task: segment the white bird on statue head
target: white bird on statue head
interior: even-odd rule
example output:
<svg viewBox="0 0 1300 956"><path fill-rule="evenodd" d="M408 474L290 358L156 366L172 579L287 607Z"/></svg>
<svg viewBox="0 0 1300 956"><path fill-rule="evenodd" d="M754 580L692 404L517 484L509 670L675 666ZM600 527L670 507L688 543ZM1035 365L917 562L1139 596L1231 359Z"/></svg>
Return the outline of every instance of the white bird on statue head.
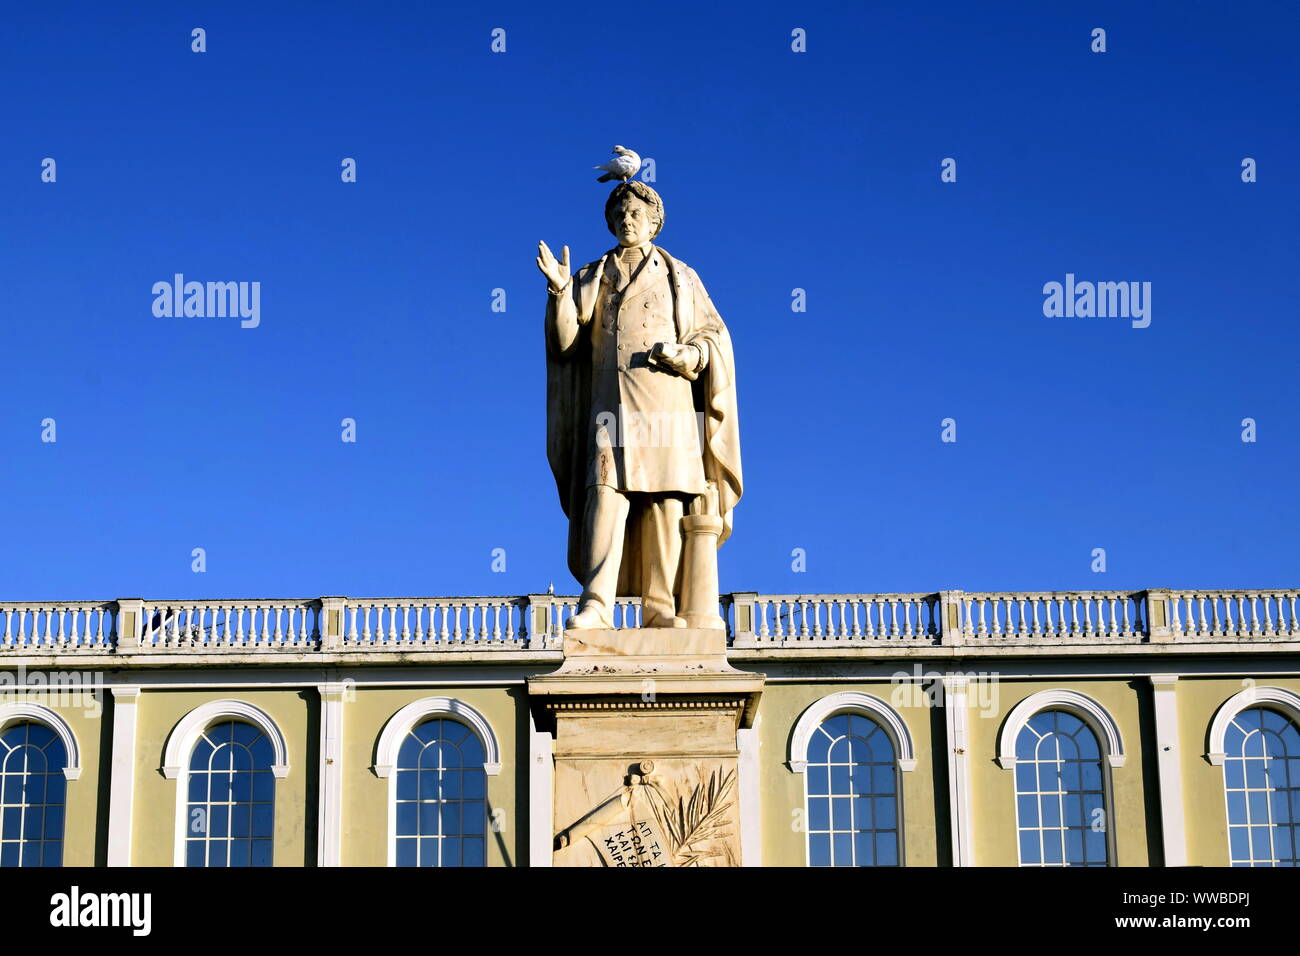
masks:
<svg viewBox="0 0 1300 956"><path fill-rule="evenodd" d="M607 182L617 178L627 183L638 171L642 162L640 156L634 151L616 144L612 151L617 157L603 165L593 166L594 169L602 171L606 174L598 178L597 182Z"/></svg>

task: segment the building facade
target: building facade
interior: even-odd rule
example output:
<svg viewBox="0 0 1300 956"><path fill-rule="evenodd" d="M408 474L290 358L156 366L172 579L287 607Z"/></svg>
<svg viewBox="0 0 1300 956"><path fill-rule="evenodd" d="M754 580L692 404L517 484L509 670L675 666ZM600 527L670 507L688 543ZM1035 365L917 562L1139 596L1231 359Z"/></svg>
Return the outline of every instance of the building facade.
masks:
<svg viewBox="0 0 1300 956"><path fill-rule="evenodd" d="M736 734L735 791L743 865L1051 866L1295 866L1300 812L1300 590L728 595L722 600L730 666L764 676L756 705ZM554 730L527 683L563 664L562 636L573 598L534 595L508 598L64 602L0 604L0 865L551 866L557 833L552 790ZM639 607L632 600L619 605L620 623L635 627Z"/></svg>

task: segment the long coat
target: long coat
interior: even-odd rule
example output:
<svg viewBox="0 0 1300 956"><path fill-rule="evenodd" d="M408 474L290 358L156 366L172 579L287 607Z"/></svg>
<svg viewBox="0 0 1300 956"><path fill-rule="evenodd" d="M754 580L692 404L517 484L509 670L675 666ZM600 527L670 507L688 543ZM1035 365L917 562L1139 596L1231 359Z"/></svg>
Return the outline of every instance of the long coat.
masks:
<svg viewBox="0 0 1300 956"><path fill-rule="evenodd" d="M652 246L645 264L626 288L619 291L612 251L576 272L569 290L549 298L546 314L548 457L569 525L569 568L581 581L580 548L587 486L603 482L624 491L693 495L704 491L704 481L715 483L724 527L719 543L730 534L733 508L742 495L742 484L733 352L728 331L695 271L657 246ZM660 341L695 345L707 354L707 362L694 380L652 367L647 361L651 345ZM636 528L625 539L625 569L636 565ZM635 432L637 417L655 413L658 432ZM601 414L614 414L618 429L601 437Z"/></svg>

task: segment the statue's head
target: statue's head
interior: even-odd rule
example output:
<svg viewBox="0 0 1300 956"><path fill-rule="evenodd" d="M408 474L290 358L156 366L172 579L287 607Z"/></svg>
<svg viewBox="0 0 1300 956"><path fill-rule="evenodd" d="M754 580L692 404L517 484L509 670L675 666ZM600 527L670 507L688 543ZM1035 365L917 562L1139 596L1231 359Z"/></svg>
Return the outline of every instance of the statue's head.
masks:
<svg viewBox="0 0 1300 956"><path fill-rule="evenodd" d="M605 204L605 217L608 228L622 246L636 246L652 240L662 229L664 222L664 208L662 200L655 190L645 183L635 179L618 185L611 193Z"/></svg>

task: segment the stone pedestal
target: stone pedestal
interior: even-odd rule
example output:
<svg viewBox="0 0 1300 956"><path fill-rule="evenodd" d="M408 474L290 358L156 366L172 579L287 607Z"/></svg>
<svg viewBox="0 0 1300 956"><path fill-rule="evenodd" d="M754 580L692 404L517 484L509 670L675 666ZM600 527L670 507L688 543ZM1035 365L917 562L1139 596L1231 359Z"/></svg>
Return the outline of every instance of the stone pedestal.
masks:
<svg viewBox="0 0 1300 956"><path fill-rule="evenodd" d="M740 787L736 731L751 725L765 677L735 670L726 662L726 632L709 627L570 631L564 637L565 662L558 671L528 680L529 693L539 725L554 727L554 866L740 866Z"/></svg>

